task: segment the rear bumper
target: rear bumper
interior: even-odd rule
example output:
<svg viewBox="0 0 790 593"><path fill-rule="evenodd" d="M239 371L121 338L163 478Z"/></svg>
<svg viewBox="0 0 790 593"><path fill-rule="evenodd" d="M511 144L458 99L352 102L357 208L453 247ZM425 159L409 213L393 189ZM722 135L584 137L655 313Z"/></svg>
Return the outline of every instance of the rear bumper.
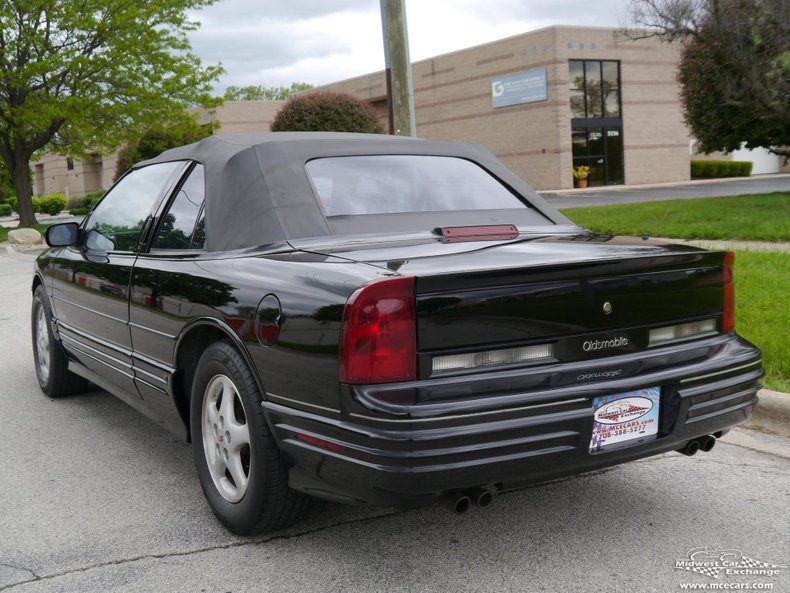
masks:
<svg viewBox="0 0 790 593"><path fill-rule="evenodd" d="M509 487L584 472L678 449L691 439L723 431L747 419L756 404L762 370L759 350L732 334L689 344L555 368L536 368L417 382L405 388L420 389L423 403L412 406L396 406L378 403L374 392L389 389L404 389L404 385L351 389L344 385L343 411L322 411L283 405L269 401L263 403L279 446L292 462L290 486L320 497L349 503L404 507L427 505L444 493L479 486ZM626 392L653 386L661 386L659 432L655 440L600 453L589 453L593 420L592 397ZM571 384L562 378L594 374L613 368L631 368L614 380Z"/></svg>

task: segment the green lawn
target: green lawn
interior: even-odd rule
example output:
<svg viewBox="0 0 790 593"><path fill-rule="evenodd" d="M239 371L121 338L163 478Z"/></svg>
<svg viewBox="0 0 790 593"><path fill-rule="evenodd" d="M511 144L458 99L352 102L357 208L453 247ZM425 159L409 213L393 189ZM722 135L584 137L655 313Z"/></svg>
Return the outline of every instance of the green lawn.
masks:
<svg viewBox="0 0 790 593"><path fill-rule="evenodd" d="M736 300L736 331L762 349L766 374L764 384L766 388L782 392L790 392L790 253L775 252L736 251L736 261L734 273Z"/></svg>
<svg viewBox="0 0 790 593"><path fill-rule="evenodd" d="M790 241L790 192L777 192L770 194L678 200L563 209L563 213L575 223L601 233L627 235L640 235L647 234L651 236L696 239L758 240L767 241Z"/></svg>
<svg viewBox="0 0 790 593"><path fill-rule="evenodd" d="M0 242L7 241L9 231L15 230L16 227L7 228L5 227L0 227ZM33 227L43 234L46 228L51 225L47 224L41 224Z"/></svg>

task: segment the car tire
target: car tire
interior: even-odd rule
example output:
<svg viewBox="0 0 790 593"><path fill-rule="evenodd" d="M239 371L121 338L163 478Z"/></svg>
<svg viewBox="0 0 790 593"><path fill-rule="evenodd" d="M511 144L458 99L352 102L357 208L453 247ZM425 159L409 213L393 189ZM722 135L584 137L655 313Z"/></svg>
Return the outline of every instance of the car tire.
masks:
<svg viewBox="0 0 790 593"><path fill-rule="evenodd" d="M39 285L34 291L31 316L32 344L36 374L41 390L48 396L52 398L58 398L83 392L87 389L88 381L68 370L68 359L59 341L55 338L52 328L52 316L44 286Z"/></svg>
<svg viewBox="0 0 790 593"><path fill-rule="evenodd" d="M288 488L288 470L265 419L261 405L262 397L253 375L238 350L230 342L220 341L209 346L200 357L192 387L190 417L193 453L201 486L212 510L221 523L236 535L250 535L284 528L297 520L306 502L306 495Z"/></svg>

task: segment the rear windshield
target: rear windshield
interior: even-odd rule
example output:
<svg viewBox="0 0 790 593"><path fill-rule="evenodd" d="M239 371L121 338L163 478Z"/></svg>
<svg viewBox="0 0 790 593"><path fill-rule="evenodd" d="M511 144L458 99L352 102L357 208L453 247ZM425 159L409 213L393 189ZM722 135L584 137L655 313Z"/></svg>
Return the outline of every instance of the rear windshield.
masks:
<svg viewBox="0 0 790 593"><path fill-rule="evenodd" d="M310 160L305 166L327 216L359 215L420 212L434 212L468 210L491 210L525 208L526 204L495 178L475 163L461 158L437 156L397 155L373 155L324 158Z"/></svg>

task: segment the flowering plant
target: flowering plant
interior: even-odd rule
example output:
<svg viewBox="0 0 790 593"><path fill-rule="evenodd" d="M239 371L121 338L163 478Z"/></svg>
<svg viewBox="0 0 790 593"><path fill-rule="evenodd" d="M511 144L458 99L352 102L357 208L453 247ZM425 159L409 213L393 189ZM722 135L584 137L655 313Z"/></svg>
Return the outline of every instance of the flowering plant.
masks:
<svg viewBox="0 0 790 593"><path fill-rule="evenodd" d="M583 180L587 179L590 171L590 167L586 165L580 165L573 167L572 172L574 179L579 180Z"/></svg>

